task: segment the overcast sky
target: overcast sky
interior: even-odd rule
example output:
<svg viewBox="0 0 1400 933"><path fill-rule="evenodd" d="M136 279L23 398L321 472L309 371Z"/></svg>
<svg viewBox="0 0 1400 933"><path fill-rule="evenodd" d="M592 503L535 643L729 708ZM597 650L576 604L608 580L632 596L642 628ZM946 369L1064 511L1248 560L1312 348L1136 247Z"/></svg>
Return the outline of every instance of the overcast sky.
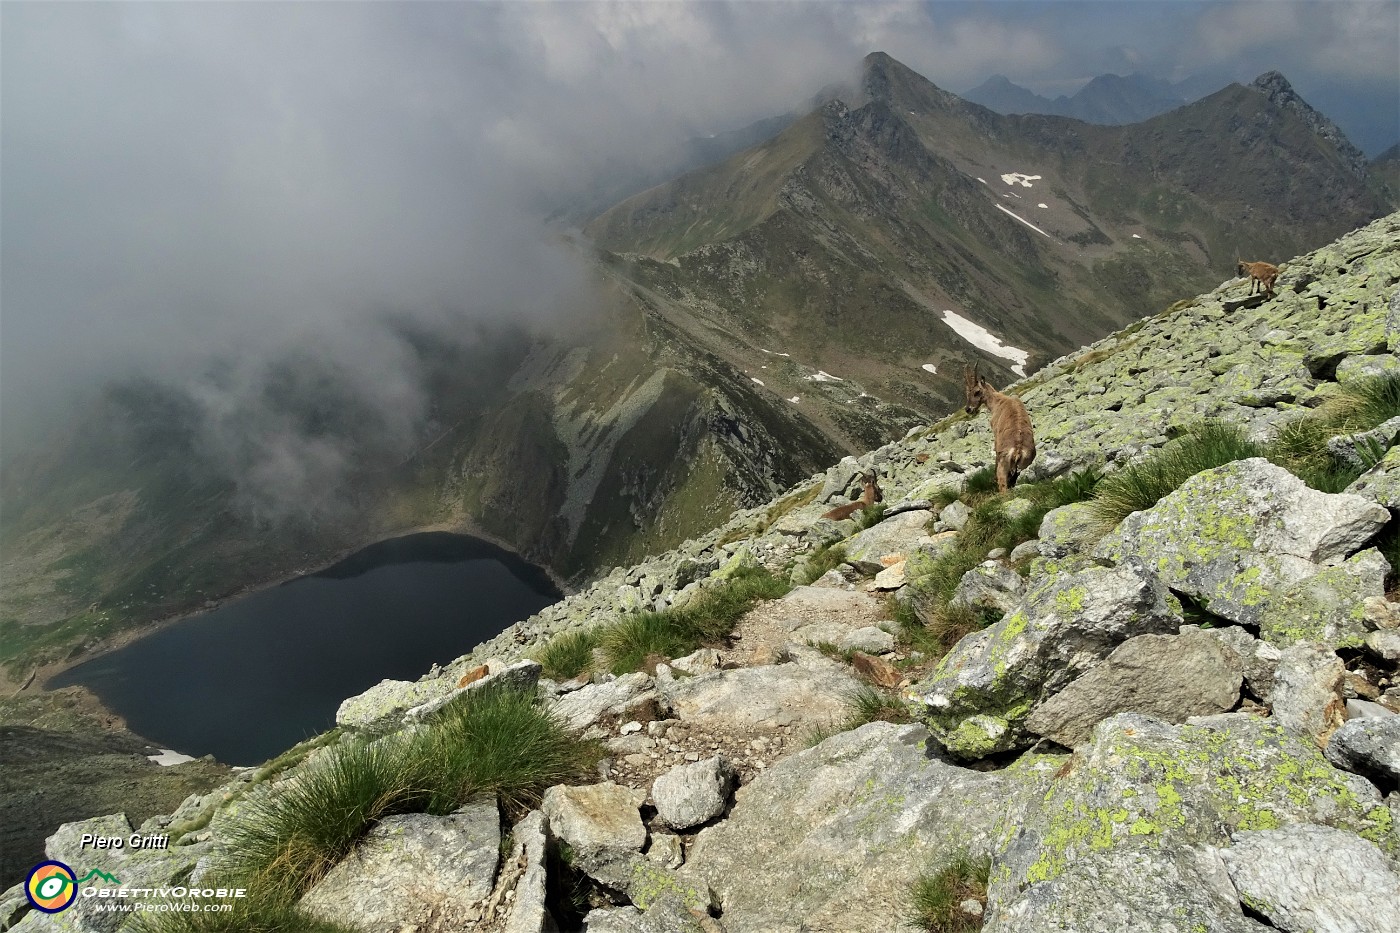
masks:
<svg viewBox="0 0 1400 933"><path fill-rule="evenodd" d="M352 361L384 389L385 404L415 411L413 375L375 321L387 309L443 322L497 316L542 320L579 313L588 304L586 273L539 219L607 167L644 162L688 134L709 134L792 109L827 83L852 79L864 54L884 49L948 90L966 90L996 72L1045 94L1071 93L1095 73L1140 71L1175 79L1202 72L1241 82L1276 68L1371 154L1400 138L1400 3L1007 2L1003 3L316 3L7 3L0 4L0 417L12 419L82 379L133 367L177 378L205 354L232 353L252 362L299 344Z"/></svg>

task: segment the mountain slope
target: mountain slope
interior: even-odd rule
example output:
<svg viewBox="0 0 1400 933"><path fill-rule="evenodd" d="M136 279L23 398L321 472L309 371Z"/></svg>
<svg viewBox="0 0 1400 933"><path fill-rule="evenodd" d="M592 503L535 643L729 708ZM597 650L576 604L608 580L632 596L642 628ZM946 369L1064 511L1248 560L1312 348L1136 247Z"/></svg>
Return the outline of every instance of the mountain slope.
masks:
<svg viewBox="0 0 1400 933"><path fill-rule="evenodd" d="M1139 122L1175 108L1204 95L1194 91L1199 82L1190 80L1175 84L1136 74L1125 76L1105 74L1094 77L1073 95L1046 98L1012 82L1003 75L995 75L977 87L963 93L962 97L1002 114L1042 114L1068 117L1096 124L1115 125Z"/></svg>

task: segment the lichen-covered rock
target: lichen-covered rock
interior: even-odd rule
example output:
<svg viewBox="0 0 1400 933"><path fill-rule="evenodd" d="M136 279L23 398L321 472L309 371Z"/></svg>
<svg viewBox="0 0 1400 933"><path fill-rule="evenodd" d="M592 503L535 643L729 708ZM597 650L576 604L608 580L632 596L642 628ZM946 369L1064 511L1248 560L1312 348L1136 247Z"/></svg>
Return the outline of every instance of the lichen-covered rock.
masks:
<svg viewBox="0 0 1400 933"><path fill-rule="evenodd" d="M455 689L455 680L447 678L437 678L416 682L384 680L360 694L344 700L337 709L336 724L348 728L365 728L389 718L397 718L409 709L443 697Z"/></svg>
<svg viewBox="0 0 1400 933"><path fill-rule="evenodd" d="M1276 671L1276 677L1271 702L1274 719L1284 728L1315 743L1320 748L1325 747L1333 731L1345 721L1345 703L1341 688L1345 671L1343 663L1332 651L1320 646L1299 644L1282 651Z"/></svg>
<svg viewBox="0 0 1400 933"><path fill-rule="evenodd" d="M1177 724L1190 717L1227 712L1239 698L1242 676L1238 657L1216 639L1200 631L1188 631L1178 635L1142 635L1124 641L1103 662L1034 709L1025 723L1030 731L1071 747L1085 741L1099 721L1120 712L1136 712Z"/></svg>
<svg viewBox="0 0 1400 933"><path fill-rule="evenodd" d="M356 847L301 899L301 906L314 916L365 930L396 930L411 924L426 933L447 933L478 921L484 911L482 903L491 892L500 848L500 826L495 800L467 806L445 817L411 814L387 817L372 827Z"/></svg>
<svg viewBox="0 0 1400 933"><path fill-rule="evenodd" d="M1390 419L1370 430L1330 438L1327 443L1328 452L1336 459L1356 469L1367 469L1383 458L1384 453L1394 446L1400 434L1400 417Z"/></svg>
<svg viewBox="0 0 1400 933"><path fill-rule="evenodd" d="M912 692L926 706L931 730L951 752L961 758L974 758L1029 745L1033 738L1023 722L1034 704L1056 692L1108 656L1122 642L1135 635L1175 632L1182 621L1179 610L1160 581L1139 561L1130 558L1114 568L1092 567L1075 572L1047 575L1010 614L991 627L963 638L943 659L931 675Z"/></svg>
<svg viewBox="0 0 1400 933"><path fill-rule="evenodd" d="M729 801L730 791L737 775L733 768L721 755L690 764L680 765L657 777L652 786L652 796L659 818L673 829L684 830L710 821L723 812Z"/></svg>
<svg viewBox="0 0 1400 933"><path fill-rule="evenodd" d="M464 685L455 687L445 694L408 709L404 714L405 723L421 722L466 696L486 689L507 689L529 694L534 694L542 669L541 665L536 661L525 659L503 667L499 670L491 670L487 675Z"/></svg>
<svg viewBox="0 0 1400 933"><path fill-rule="evenodd" d="M1375 844L1348 832L1326 826L1296 825L1274 830L1243 831L1233 834L1230 847L1219 851L1231 879L1243 903L1268 920L1275 929L1298 933L1362 933L1400 929L1400 878Z"/></svg>
<svg viewBox="0 0 1400 933"><path fill-rule="evenodd" d="M1394 664L1400 661L1400 630L1390 629L1383 629L1368 633L1364 640L1364 645L1367 652L1383 662Z"/></svg>
<svg viewBox="0 0 1400 933"><path fill-rule="evenodd" d="M1363 779L1331 768L1318 750L1269 721L1237 712L1174 726L1139 714L1123 713L1102 722L1066 772L1022 819L1008 825L996 855L989 890L985 933L1035 933L1069 929L1163 933L1259 931L1258 925L1244 917L1237 895L1214 848L1228 846L1231 833L1309 823L1331 826L1376 842L1394 855L1397 845L1389 812L1376 789Z"/></svg>
<svg viewBox="0 0 1400 933"><path fill-rule="evenodd" d="M1098 538L1099 523L1091 503L1079 502L1052 509L1043 517L1039 532L1039 551L1043 557L1058 558L1082 552Z"/></svg>
<svg viewBox="0 0 1400 933"><path fill-rule="evenodd" d="M1095 548L1094 555L1114 562L1133 556L1147 562L1173 589L1190 595L1214 613L1240 624L1259 625L1273 591L1315 575L1326 563L1337 561L1363 546L1390 518L1387 510L1358 496L1313 491L1291 474L1259 457L1200 472L1150 509L1131 514Z"/></svg>
<svg viewBox="0 0 1400 933"><path fill-rule="evenodd" d="M558 928L546 904L547 888L546 848L548 840L546 819L541 811L535 810L523 817L511 830L512 847L503 864L491 900L500 903L509 903L509 912L503 933L550 933Z"/></svg>
<svg viewBox="0 0 1400 933"><path fill-rule="evenodd" d="M1325 748L1325 758L1335 766L1364 776L1385 791L1400 789L1400 715L1390 715L1353 717L1334 731Z"/></svg>
<svg viewBox="0 0 1400 933"><path fill-rule="evenodd" d="M971 514L970 508L960 500L956 500L943 508L939 513L938 520L945 528L953 530L961 530L969 519Z"/></svg>
<svg viewBox="0 0 1400 933"><path fill-rule="evenodd" d="M727 930L796 933L801 930L903 930L909 885L923 872L961 852L982 856L1005 825L1017 822L1021 809L1042 795L1062 758L1032 756L1007 769L985 773L957 767L929 754L927 730L921 726L875 723L838 735L775 764L738 791L729 818L695 836L681 878L713 889L722 905L722 922Z"/></svg>
<svg viewBox="0 0 1400 933"><path fill-rule="evenodd" d="M688 906L683 897L673 894L665 894L644 911L632 906L593 909L585 918L584 933L709 933L719 927L704 925L701 918L708 918L704 912Z"/></svg>
<svg viewBox="0 0 1400 933"><path fill-rule="evenodd" d="M1400 447L1392 447L1386 453L1383 458L1346 488L1345 493L1357 495L1386 507L1393 511L1400 511Z"/></svg>
<svg viewBox="0 0 1400 933"><path fill-rule="evenodd" d="M1335 647L1354 647L1360 645L1367 631L1364 602L1368 597L1382 597L1389 564L1377 549L1369 548L1356 554L1338 566L1323 568L1313 575L1285 587L1267 598L1259 622L1261 638L1282 648L1301 641Z"/></svg>
<svg viewBox="0 0 1400 933"><path fill-rule="evenodd" d="M1025 581L1018 573L999 561L988 560L973 568L963 575L949 602L955 608L990 609L1003 614L1010 611L1019 601L1025 586Z"/></svg>

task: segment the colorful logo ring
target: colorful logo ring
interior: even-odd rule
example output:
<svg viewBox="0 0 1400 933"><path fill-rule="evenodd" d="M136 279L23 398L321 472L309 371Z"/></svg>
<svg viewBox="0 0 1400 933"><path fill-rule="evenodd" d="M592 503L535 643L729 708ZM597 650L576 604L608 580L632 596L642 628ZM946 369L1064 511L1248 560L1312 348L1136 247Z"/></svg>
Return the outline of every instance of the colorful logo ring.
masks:
<svg viewBox="0 0 1400 933"><path fill-rule="evenodd" d="M53 861L46 861L35 866L28 875L25 885L26 896L33 908L46 913L57 913L71 906L78 896L78 882L72 869L64 863Z"/></svg>

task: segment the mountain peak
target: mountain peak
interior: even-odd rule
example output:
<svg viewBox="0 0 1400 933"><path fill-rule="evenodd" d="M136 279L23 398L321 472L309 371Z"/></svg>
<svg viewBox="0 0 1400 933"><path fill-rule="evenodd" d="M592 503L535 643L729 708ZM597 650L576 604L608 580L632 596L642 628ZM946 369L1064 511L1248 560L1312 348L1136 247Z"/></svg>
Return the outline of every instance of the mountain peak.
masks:
<svg viewBox="0 0 1400 933"><path fill-rule="evenodd" d="M1340 128L1330 119L1313 108L1297 94L1283 74L1277 71L1269 71L1259 76L1251 83L1250 88L1262 94L1280 109L1290 110L1302 119L1313 132L1334 146L1347 169L1359 178L1367 175L1367 161L1363 153L1350 142Z"/></svg>

